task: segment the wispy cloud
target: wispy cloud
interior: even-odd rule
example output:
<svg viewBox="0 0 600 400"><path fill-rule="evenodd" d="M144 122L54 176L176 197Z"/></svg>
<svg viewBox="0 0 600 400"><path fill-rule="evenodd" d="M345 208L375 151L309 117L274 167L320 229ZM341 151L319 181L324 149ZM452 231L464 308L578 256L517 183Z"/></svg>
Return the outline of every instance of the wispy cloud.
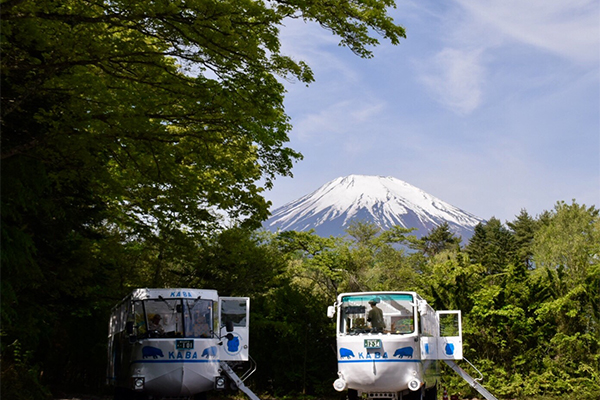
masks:
<svg viewBox="0 0 600 400"><path fill-rule="evenodd" d="M487 71L491 66L485 62L494 59L494 53L503 48L528 45L531 49L551 54L580 67L597 69L600 58L600 3L596 0L574 0L566 2L561 0L490 0L483 2L467 0L454 0L459 7L448 14L444 22L445 46L431 58L420 60L416 63L421 82L425 85L436 100L459 115L469 114L479 107L483 102Z"/></svg>
<svg viewBox="0 0 600 400"><path fill-rule="evenodd" d="M366 127L373 124L371 122L384 112L385 104L380 102L371 102L364 100L353 98L336 103L326 107L317 113L312 113L300 118L294 122L294 131L298 132L300 140L313 140L320 141L330 139L338 139L340 134L346 137L350 136L355 132L360 131Z"/></svg>
<svg viewBox="0 0 600 400"><path fill-rule="evenodd" d="M427 60L420 65L420 79L439 102L459 114L469 114L479 106L482 100L482 85L484 80L485 70L481 61L481 50L465 50L453 48L445 48L431 59Z"/></svg>
<svg viewBox="0 0 600 400"><path fill-rule="evenodd" d="M545 50L579 64L597 63L599 58L600 30L598 22L600 15L600 3L596 0L530 0L526 1L518 0L488 0L484 2L479 2L468 0L455 0L467 13L466 19L468 23L483 26L490 36L502 35L507 39L530 45ZM480 34L482 29L475 30Z"/></svg>

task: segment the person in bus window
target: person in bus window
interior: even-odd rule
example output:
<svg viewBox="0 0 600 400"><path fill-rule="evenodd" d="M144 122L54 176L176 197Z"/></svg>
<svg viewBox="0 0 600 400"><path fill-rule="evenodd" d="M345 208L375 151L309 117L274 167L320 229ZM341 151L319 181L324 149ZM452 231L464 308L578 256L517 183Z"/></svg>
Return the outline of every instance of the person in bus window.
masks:
<svg viewBox="0 0 600 400"><path fill-rule="evenodd" d="M193 320L193 325L191 329L191 336L201 338L207 338L211 336L210 326L208 322L211 314L203 315L198 312L195 312Z"/></svg>
<svg viewBox="0 0 600 400"><path fill-rule="evenodd" d="M161 324L161 316L158 314L154 314L154 315L149 322L149 331L159 335L163 335L164 333L164 329Z"/></svg>
<svg viewBox="0 0 600 400"><path fill-rule="evenodd" d="M367 317L367 321L371 323L372 328L376 331L381 331L385 328L385 324L383 316L383 311L377 307L378 299L373 299L368 302L372 309L368 313Z"/></svg>

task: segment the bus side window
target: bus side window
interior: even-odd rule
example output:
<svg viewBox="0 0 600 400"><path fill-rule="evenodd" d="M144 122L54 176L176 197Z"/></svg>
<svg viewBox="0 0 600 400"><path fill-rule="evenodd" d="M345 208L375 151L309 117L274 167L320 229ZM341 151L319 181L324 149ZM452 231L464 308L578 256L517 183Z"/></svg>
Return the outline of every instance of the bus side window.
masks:
<svg viewBox="0 0 600 400"><path fill-rule="evenodd" d="M135 302L133 305L134 321L135 333L139 336L145 336L147 333L147 329L144 311L143 306L141 302Z"/></svg>

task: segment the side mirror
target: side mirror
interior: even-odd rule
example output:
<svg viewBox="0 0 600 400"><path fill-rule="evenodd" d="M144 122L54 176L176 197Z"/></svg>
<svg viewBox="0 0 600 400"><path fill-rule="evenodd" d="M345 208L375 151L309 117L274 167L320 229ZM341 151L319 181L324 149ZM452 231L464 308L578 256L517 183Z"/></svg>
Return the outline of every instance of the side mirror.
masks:
<svg viewBox="0 0 600 400"><path fill-rule="evenodd" d="M428 313L428 311L427 302L424 300L420 301L419 300L418 308L418 312L422 315L427 315Z"/></svg>
<svg viewBox="0 0 600 400"><path fill-rule="evenodd" d="M336 311L334 306L328 306L327 311L327 317L329 318L333 318L335 314Z"/></svg>
<svg viewBox="0 0 600 400"><path fill-rule="evenodd" d="M234 330L234 326L233 321L229 320L227 320L225 325L226 327L226 331L229 332L233 332Z"/></svg>

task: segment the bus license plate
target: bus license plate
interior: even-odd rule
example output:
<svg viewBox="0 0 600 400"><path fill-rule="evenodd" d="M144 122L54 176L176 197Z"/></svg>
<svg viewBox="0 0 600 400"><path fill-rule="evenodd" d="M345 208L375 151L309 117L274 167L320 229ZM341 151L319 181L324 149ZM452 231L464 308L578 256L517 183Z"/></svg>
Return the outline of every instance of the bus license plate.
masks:
<svg viewBox="0 0 600 400"><path fill-rule="evenodd" d="M194 341L192 340L176 340L176 350L190 350L194 348Z"/></svg>
<svg viewBox="0 0 600 400"><path fill-rule="evenodd" d="M378 349L382 347L381 340L382 339L365 339L364 342L364 347L367 349Z"/></svg>

